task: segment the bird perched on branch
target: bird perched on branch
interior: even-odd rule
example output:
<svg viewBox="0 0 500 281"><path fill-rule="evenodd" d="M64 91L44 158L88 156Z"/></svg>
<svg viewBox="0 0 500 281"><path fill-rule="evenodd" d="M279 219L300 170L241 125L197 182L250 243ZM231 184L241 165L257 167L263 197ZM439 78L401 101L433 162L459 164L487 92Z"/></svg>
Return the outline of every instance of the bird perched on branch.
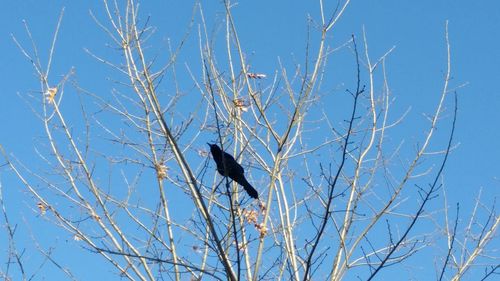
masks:
<svg viewBox="0 0 500 281"><path fill-rule="evenodd" d="M244 169L234 158L234 157L227 153L222 151L218 145L214 144L206 143L210 146L210 150L217 167L217 171L224 177L228 177L242 186L248 194L252 198L258 199L258 193L246 179L244 175Z"/></svg>

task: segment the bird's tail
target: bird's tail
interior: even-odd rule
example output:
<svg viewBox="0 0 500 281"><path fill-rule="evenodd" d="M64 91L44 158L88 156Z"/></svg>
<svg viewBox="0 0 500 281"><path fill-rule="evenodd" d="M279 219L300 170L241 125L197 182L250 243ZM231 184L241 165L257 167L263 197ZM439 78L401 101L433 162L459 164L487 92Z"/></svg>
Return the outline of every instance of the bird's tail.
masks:
<svg viewBox="0 0 500 281"><path fill-rule="evenodd" d="M239 177L236 182L237 182L242 186L249 196L255 199L258 199L258 193L256 189L248 182L244 176L240 177Z"/></svg>

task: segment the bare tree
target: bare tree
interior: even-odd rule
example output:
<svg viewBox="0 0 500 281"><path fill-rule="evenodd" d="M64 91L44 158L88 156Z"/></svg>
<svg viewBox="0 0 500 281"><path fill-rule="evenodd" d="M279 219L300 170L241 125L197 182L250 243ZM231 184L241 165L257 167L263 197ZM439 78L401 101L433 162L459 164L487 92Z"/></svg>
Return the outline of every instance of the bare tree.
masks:
<svg viewBox="0 0 500 281"><path fill-rule="evenodd" d="M480 198L464 232L458 233L458 207L455 221L450 224L446 201L443 213L430 204L443 192L442 174L453 147L458 103L456 89L450 89L451 51L447 23L445 32L446 72L434 112L430 115L427 129L414 151L401 144L386 143L390 130L400 125L405 116L391 117L390 110L393 103L385 64L394 47L375 60L371 57L366 33L348 38L338 49L329 45L329 37L350 4L349 0L339 1L334 11L326 11L321 0L319 23L310 23L309 32L319 34L318 41L308 40L304 65L291 70L282 65L274 74L263 73L249 64L246 51L240 40L230 1L224 1L223 37L225 49L216 48L220 36L212 35L200 3L194 6L191 24L177 46L168 45L167 53L150 51L148 40L157 33L139 13L137 1L129 0L123 3L104 1L102 13L90 13L100 29L107 35L118 56L103 57L93 50L86 50L87 54L114 72L112 88L94 93L78 82L75 68L60 77L51 73L51 65L57 58L55 51L64 10L57 23L47 62L43 63L30 29L26 26L29 44L22 43L17 36L13 38L24 56L31 62L40 82L40 93L33 106L45 130L46 146L38 151L47 169L37 169L3 152L6 164L23 184L41 213L88 251L100 256L122 277L131 280L185 279L204 280L309 280L374 279L391 266L404 266L424 248L436 246L440 237L446 237L447 251L437 257L436 278L458 280L480 260L485 279L499 273L498 258L490 245L496 234L500 218L493 208L483 205ZM207 140L218 144L244 166L248 178L258 190L260 199L255 201L242 192L237 184L218 175L208 152ZM332 91L323 88L330 78L327 74L328 59L339 50L348 50L352 58L352 81L345 81L346 89L332 97ZM186 41L194 36L199 44L199 59L194 57L184 66L178 60ZM15 247L13 230L5 214L11 257L23 273L22 262ZM436 232L416 226L421 221L431 221L446 218L446 226ZM433 142L439 124L448 140L439 146ZM487 220L477 229L480 210L487 214ZM81 118L76 120L70 111L81 110ZM191 82L178 78L180 71L191 78ZM80 104L65 102L78 98Z"/></svg>

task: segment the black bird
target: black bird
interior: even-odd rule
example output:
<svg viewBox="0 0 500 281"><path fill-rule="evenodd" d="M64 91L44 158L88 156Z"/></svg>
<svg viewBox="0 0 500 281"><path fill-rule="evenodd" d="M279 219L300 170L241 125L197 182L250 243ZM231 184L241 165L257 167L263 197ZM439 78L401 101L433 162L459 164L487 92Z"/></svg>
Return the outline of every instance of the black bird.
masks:
<svg viewBox="0 0 500 281"><path fill-rule="evenodd" d="M234 157L227 153L222 151L218 145L214 144L206 143L210 146L210 150L217 167L217 170L222 176L231 178L231 179L239 184L243 187L250 197L258 199L258 193L246 179L244 175L244 169L234 158Z"/></svg>

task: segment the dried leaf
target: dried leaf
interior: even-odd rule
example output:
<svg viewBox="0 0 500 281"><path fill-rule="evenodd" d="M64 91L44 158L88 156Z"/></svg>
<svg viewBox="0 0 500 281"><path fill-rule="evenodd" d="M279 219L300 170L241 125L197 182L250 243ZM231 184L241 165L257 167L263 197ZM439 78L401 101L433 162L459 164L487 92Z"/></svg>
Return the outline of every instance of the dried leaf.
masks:
<svg viewBox="0 0 500 281"><path fill-rule="evenodd" d="M161 180L162 180L167 177L167 173L169 169L168 167L163 164L165 163L157 163L155 166L157 173L157 178Z"/></svg>
<svg viewBox="0 0 500 281"><path fill-rule="evenodd" d="M243 216L244 216L248 223L257 224L258 212L254 210L244 210L243 212Z"/></svg>
<svg viewBox="0 0 500 281"><path fill-rule="evenodd" d="M247 73L247 77L253 79L260 79L268 77L264 74L258 73Z"/></svg>
<svg viewBox="0 0 500 281"><path fill-rule="evenodd" d="M39 202L38 201L37 206L39 210L41 215L45 215L47 207L46 206L46 205L41 202Z"/></svg>
<svg viewBox="0 0 500 281"><path fill-rule="evenodd" d="M54 102L55 97L57 93L58 89L57 87L52 87L54 88L48 88L48 90L44 93L46 99L48 103L50 103Z"/></svg>
<svg viewBox="0 0 500 281"><path fill-rule="evenodd" d="M233 100L233 105L234 103L235 107L240 109L245 112L248 111L249 104L242 98L238 98L238 99Z"/></svg>
<svg viewBox="0 0 500 281"><path fill-rule="evenodd" d="M266 226L262 223L258 224L256 224L254 225L258 231L259 231L260 235L261 238L267 235L268 230Z"/></svg>

